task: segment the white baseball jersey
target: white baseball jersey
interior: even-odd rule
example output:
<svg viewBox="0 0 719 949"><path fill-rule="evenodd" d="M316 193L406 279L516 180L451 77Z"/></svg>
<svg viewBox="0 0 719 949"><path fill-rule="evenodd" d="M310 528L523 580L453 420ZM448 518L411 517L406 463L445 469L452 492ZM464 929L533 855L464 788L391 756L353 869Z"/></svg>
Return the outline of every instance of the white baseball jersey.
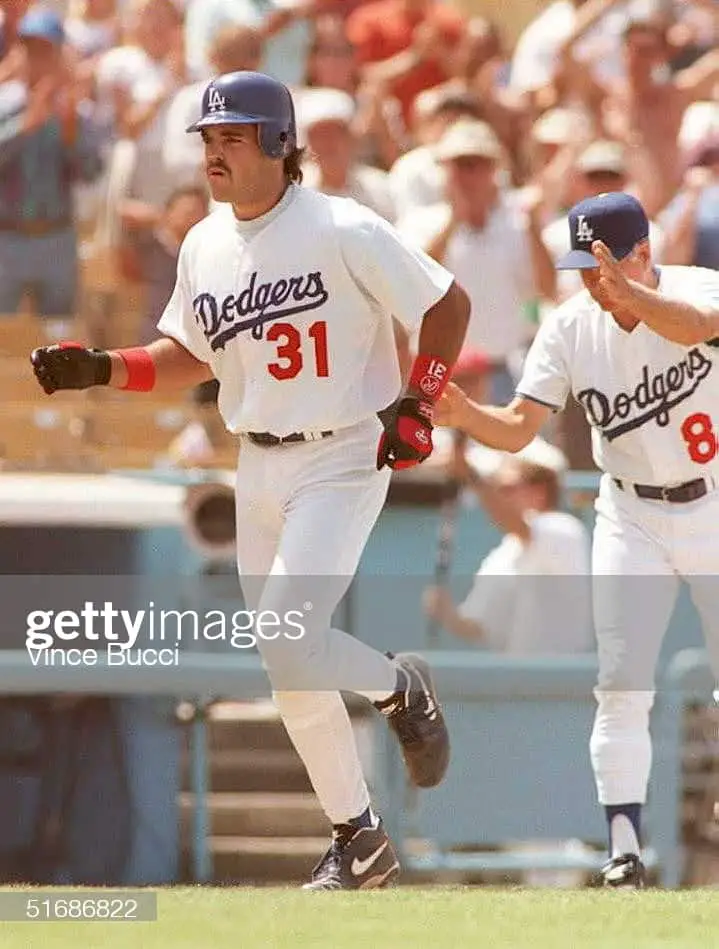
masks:
<svg viewBox="0 0 719 949"><path fill-rule="evenodd" d="M589 575L590 571L590 545L587 531L581 521L563 511L528 514L531 531L529 543L524 543L514 534L507 534L482 562L471 590L457 611L461 616L479 623L484 633L482 642L487 648L514 655L557 654L586 651L592 648Z"/></svg>
<svg viewBox="0 0 719 949"><path fill-rule="evenodd" d="M222 206L189 231L180 251L176 287L157 328L210 366L220 384L218 407L230 432L270 432L281 437L297 431L331 430L351 426L387 406L399 393L401 384L392 323L393 316L411 332L418 328L425 312L445 295L454 277L421 251L407 247L389 223L352 199L331 197L291 184L280 203L261 219L249 222L238 222L229 205Z"/></svg>
<svg viewBox="0 0 719 949"><path fill-rule="evenodd" d="M593 456L598 467L612 476L637 483L665 486L681 483L703 475L719 475L719 348L706 344L687 347L666 340L641 323L631 332L624 331L585 291L580 292L556 309L542 324L527 357L517 393L561 410L570 392L584 408L592 428ZM664 296L707 308L719 309L719 272L695 267L668 266L659 268L659 292Z"/></svg>

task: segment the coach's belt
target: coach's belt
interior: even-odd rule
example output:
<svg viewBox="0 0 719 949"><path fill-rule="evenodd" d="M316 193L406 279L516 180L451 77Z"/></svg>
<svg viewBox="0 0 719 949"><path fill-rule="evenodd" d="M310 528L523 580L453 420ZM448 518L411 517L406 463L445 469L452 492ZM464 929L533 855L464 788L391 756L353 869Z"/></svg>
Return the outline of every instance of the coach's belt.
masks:
<svg viewBox="0 0 719 949"><path fill-rule="evenodd" d="M254 444L262 446L277 446L282 444L317 441L333 435L333 430L318 432L297 432L283 437L279 437L267 432L263 433L251 432L247 433L247 436Z"/></svg>
<svg viewBox="0 0 719 949"><path fill-rule="evenodd" d="M665 501L673 503L687 503L705 496L710 491L705 478L696 479L674 487L661 487L629 483L613 478L615 484L623 490L632 489L639 498Z"/></svg>

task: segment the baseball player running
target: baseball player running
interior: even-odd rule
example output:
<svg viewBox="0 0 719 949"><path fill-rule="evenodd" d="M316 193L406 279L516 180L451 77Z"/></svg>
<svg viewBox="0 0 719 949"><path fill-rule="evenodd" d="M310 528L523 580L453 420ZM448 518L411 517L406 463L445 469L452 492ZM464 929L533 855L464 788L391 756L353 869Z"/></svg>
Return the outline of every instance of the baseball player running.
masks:
<svg viewBox="0 0 719 949"><path fill-rule="evenodd" d="M648 240L648 221L642 206L627 194L615 192L583 201L570 211L571 251L556 266L581 271L585 289L561 305L542 323L529 353L515 398L506 407L478 406L452 385L441 400L434 422L454 426L489 446L516 452L531 441L551 414L563 407L570 391L584 408L592 429L594 459L603 473L597 500L593 550L594 617L598 646L597 710L590 746L599 800L607 812L610 854L601 874L605 886L643 887L646 873L641 861L640 811L646 797L652 754L649 726L658 653L675 605L680 578L686 579L700 616L715 674L719 671L719 628L712 576L719 572L719 372L716 345L719 341L719 272L693 267L654 267Z"/></svg>
<svg viewBox="0 0 719 949"><path fill-rule="evenodd" d="M158 326L164 337L150 345L105 352L70 343L35 350L30 359L44 392L104 385L134 391L195 386L214 377L219 381L218 407L229 430L240 437L236 486L237 560L246 606L257 611L257 641L282 718L333 828L332 843L305 886L314 890L383 887L398 875L398 859L378 816L373 812L341 691L354 691L374 702L398 737L411 781L423 789L439 784L449 763L449 738L427 663L419 657L384 655L331 626L331 617L349 584L386 496L392 470L418 465L432 453L432 413L460 349L469 316L469 301L450 273L423 254L407 248L382 218L350 199L329 197L302 187L293 101L287 87L261 73L241 72L217 77L204 92L201 117L188 131L202 135L210 191L221 207L189 231L179 254L176 285ZM421 327L419 350L403 397L394 342L393 316L411 332ZM382 426L376 413L398 399ZM297 613L303 617L303 634L296 634ZM294 613L292 632L284 619Z"/></svg>

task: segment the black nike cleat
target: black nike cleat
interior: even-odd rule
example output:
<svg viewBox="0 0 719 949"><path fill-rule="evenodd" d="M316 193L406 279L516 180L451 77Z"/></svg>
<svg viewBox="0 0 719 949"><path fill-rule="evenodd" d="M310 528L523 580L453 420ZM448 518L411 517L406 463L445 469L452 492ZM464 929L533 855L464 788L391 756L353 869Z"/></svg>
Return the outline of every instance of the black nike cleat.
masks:
<svg viewBox="0 0 719 949"><path fill-rule="evenodd" d="M313 870L311 882L303 885L304 890L350 890L384 888L399 875L399 862L393 846L380 821L376 828L349 829L348 833L335 834L328 850Z"/></svg>
<svg viewBox="0 0 719 949"><path fill-rule="evenodd" d="M646 887L646 871L639 857L635 854L626 853L609 860L600 870L600 880L602 886L611 888L642 889Z"/></svg>
<svg viewBox="0 0 719 949"><path fill-rule="evenodd" d="M394 658L405 681L403 688L399 690L388 700L377 705L387 717L388 723L399 739L405 764L412 783L420 788L431 788L439 784L445 776L450 761L450 742L448 732L432 679L429 665L421 656L405 653L389 658Z"/></svg>

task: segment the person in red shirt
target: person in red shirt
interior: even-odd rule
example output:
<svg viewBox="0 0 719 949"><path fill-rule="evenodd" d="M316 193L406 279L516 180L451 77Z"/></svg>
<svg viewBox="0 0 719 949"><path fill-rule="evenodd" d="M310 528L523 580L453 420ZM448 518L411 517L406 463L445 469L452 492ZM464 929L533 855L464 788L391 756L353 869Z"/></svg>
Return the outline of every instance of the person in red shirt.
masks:
<svg viewBox="0 0 719 949"><path fill-rule="evenodd" d="M385 83L401 104L405 121L409 121L412 104L418 94L449 79L451 75L450 57L463 32L464 19L459 12L441 0L374 0L357 8L347 19L347 37L355 47L359 63L364 67L367 80Z"/></svg>

